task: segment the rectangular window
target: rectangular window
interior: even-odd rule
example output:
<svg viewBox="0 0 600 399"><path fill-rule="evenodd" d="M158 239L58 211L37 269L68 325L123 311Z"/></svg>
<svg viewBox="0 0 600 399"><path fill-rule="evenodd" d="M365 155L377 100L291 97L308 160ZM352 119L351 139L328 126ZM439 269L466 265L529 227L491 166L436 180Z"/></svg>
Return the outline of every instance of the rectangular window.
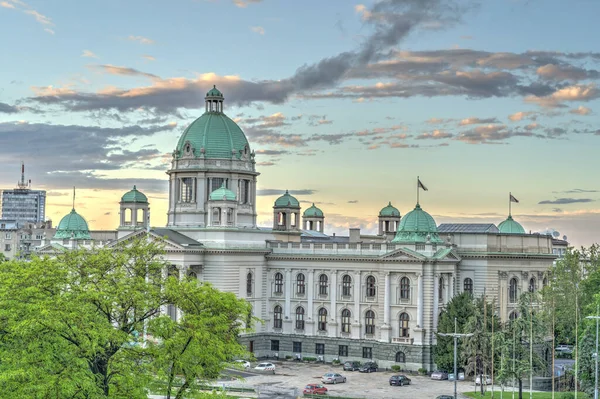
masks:
<svg viewBox="0 0 600 399"><path fill-rule="evenodd" d="M363 355L362 357L366 359L372 359L372 348L370 347L363 347Z"/></svg>
<svg viewBox="0 0 600 399"><path fill-rule="evenodd" d="M223 178L211 178L211 189L210 191L211 193L222 186L225 181L225 179Z"/></svg>
<svg viewBox="0 0 600 399"><path fill-rule="evenodd" d="M9 244L5 244L5 250L6 252L11 251L11 245Z"/></svg>
<svg viewBox="0 0 600 399"><path fill-rule="evenodd" d="M279 351L279 340L271 340L271 351Z"/></svg>
<svg viewBox="0 0 600 399"><path fill-rule="evenodd" d="M302 342L293 342L293 352L296 353L302 353Z"/></svg>
<svg viewBox="0 0 600 399"><path fill-rule="evenodd" d="M247 180L241 180L240 183L240 203L242 204L246 204L250 201L248 201L249 195L249 181Z"/></svg>
<svg viewBox="0 0 600 399"><path fill-rule="evenodd" d="M5 236L6 239L11 239L12 237L11 233L6 233Z"/></svg>
<svg viewBox="0 0 600 399"><path fill-rule="evenodd" d="M315 346L315 353L318 355L324 355L325 353L325 348L324 344L320 343L317 343Z"/></svg>
<svg viewBox="0 0 600 399"><path fill-rule="evenodd" d="M180 202L188 203L193 202L193 185L194 179L190 177L186 177L181 179L181 183Z"/></svg>
<svg viewBox="0 0 600 399"><path fill-rule="evenodd" d="M339 349L338 354L340 357L347 357L348 355L348 346L346 345L339 345Z"/></svg>
<svg viewBox="0 0 600 399"><path fill-rule="evenodd" d="M421 250L425 250L425 245L423 244L416 244L416 249L417 251Z"/></svg>

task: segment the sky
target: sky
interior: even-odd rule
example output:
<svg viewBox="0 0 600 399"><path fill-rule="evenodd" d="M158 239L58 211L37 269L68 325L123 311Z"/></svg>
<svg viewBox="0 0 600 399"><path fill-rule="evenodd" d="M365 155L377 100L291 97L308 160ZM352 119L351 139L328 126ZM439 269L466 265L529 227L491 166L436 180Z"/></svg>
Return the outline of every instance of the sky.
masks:
<svg viewBox="0 0 600 399"><path fill-rule="evenodd" d="M214 84L225 94L224 112L241 126L257 156L259 225L272 226L273 201L288 188L305 209L313 202L324 211L326 233L348 234L348 227L360 227L363 233L376 233L378 211L391 201L404 215L415 207L417 175L428 189L420 195L420 205L440 223L500 223L508 215L509 191L520 201L512 205L512 216L531 232L555 230L576 246L598 243L600 220L599 149L600 142L600 33L598 0L384 0L378 1L174 0L169 2L140 0L0 0L0 33L2 37L0 79L0 188L13 189L20 177L21 161L34 189L47 189L47 215L57 223L73 207L72 192L76 186L75 209L86 218L92 230L117 228L120 196L134 185L149 196L153 226L166 225L167 175L171 154L185 127L204 112L204 95Z"/></svg>

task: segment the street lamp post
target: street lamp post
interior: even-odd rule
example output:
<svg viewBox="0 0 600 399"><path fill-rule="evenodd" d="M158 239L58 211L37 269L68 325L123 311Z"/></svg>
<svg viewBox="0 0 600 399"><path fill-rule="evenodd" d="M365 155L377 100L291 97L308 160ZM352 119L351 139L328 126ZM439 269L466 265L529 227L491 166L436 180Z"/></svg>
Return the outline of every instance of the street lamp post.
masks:
<svg viewBox="0 0 600 399"><path fill-rule="evenodd" d="M461 334L457 333L457 318L455 318L455 333L438 333L439 336L444 336L453 337L454 341L454 399L457 399L457 382L458 378L457 369L457 344L458 338L469 337L473 335L472 333L465 334L465 333ZM597 399L599 398L594 398Z"/></svg>
<svg viewBox="0 0 600 399"><path fill-rule="evenodd" d="M594 358L595 356L595 380L594 399L599 399L598 392L598 364L599 350L598 346L599 324L599 318L600 320L599 309L597 305L597 315L595 316L588 316L585 318L590 319L595 319L596 321L596 344Z"/></svg>

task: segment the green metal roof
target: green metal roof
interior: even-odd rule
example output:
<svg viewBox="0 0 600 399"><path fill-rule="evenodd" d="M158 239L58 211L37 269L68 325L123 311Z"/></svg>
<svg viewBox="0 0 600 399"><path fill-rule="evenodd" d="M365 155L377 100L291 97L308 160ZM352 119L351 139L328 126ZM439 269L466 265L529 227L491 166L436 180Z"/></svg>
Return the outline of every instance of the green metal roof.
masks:
<svg viewBox="0 0 600 399"><path fill-rule="evenodd" d="M304 217L324 217L322 210L315 206L314 202L312 205L312 206L306 209L303 214Z"/></svg>
<svg viewBox="0 0 600 399"><path fill-rule="evenodd" d="M134 185L132 190L123 195L121 199L121 202L126 203L148 203L148 199L147 198L142 192L138 191L135 185Z"/></svg>
<svg viewBox="0 0 600 399"><path fill-rule="evenodd" d="M436 223L432 216L423 210L417 202L415 209L406 214L401 220L395 237L392 242L424 243L428 241L432 243L442 243L443 241L439 237Z"/></svg>
<svg viewBox="0 0 600 399"><path fill-rule="evenodd" d="M379 214L380 217L400 217L401 215L398 209L393 206L392 205L390 201L387 206L381 209L381 210Z"/></svg>
<svg viewBox="0 0 600 399"><path fill-rule="evenodd" d="M244 153L250 151L247 139L240 127L232 120L223 113L214 111L210 112L206 112L187 127L180 138L176 148L176 156L179 160L185 153L184 148L188 140L194 150L194 156L199 158L203 152L205 158L221 158L230 159L233 157L240 159Z"/></svg>
<svg viewBox="0 0 600 399"><path fill-rule="evenodd" d="M275 202L274 207L290 207L299 208L300 206L299 202L296 198L291 195L290 195L288 190L286 190L285 194L278 198Z"/></svg>
<svg viewBox="0 0 600 399"><path fill-rule="evenodd" d="M499 224L498 227L500 233L513 234L526 234L526 233L524 229L521 224L520 224L513 219L511 215L509 215L507 219Z"/></svg>
<svg viewBox="0 0 600 399"><path fill-rule="evenodd" d="M207 92L206 97L223 97L223 95L216 87L216 85L214 85L212 89Z"/></svg>
<svg viewBox="0 0 600 399"><path fill-rule="evenodd" d="M215 190L209 195L209 199L218 201L221 200L235 201L236 199L236 194L230 190L225 187L225 183L223 183L221 187Z"/></svg>
<svg viewBox="0 0 600 399"><path fill-rule="evenodd" d="M61 219L54 236L55 239L68 239L72 238L76 240L90 240L91 238L87 223L84 218L77 213L74 208L72 211Z"/></svg>

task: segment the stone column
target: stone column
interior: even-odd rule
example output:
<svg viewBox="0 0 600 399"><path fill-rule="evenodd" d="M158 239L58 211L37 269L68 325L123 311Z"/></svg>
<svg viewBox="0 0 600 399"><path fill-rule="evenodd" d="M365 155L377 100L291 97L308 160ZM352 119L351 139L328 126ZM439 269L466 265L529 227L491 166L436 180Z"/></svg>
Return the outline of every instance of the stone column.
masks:
<svg viewBox="0 0 600 399"><path fill-rule="evenodd" d="M507 272L498 272L499 278L499 284L498 297L499 307L500 321L504 322L508 321L508 303L507 299L508 295L507 289L508 290L507 282L508 274Z"/></svg>
<svg viewBox="0 0 600 399"><path fill-rule="evenodd" d="M432 326L433 330L437 330L438 315L439 309L439 288L440 290L439 283L440 275L438 274L434 274L433 306L433 319L432 317L433 324Z"/></svg>
<svg viewBox="0 0 600 399"><path fill-rule="evenodd" d="M448 284L449 290L448 288L449 293L449 297L448 302L454 297L454 286L455 274L453 273L449 275Z"/></svg>
<svg viewBox="0 0 600 399"><path fill-rule="evenodd" d="M337 314L336 309L337 303L336 305L337 295L337 271L333 270L331 273L330 294L330 319L328 329L328 333L330 337L337 337Z"/></svg>
<svg viewBox="0 0 600 399"><path fill-rule="evenodd" d="M125 214L127 210L126 208L121 208L120 215L120 226L124 226L125 224Z"/></svg>
<svg viewBox="0 0 600 399"><path fill-rule="evenodd" d="M293 325L291 317L291 293L292 289L291 278L291 270L286 268L285 273L285 304L283 322L283 331L286 333L291 333Z"/></svg>
<svg viewBox="0 0 600 399"><path fill-rule="evenodd" d="M361 335L361 326L360 322L361 318L360 307L361 285L361 273L356 271L354 279L354 307L352 329L352 339L360 339Z"/></svg>
<svg viewBox="0 0 600 399"><path fill-rule="evenodd" d="M305 315L305 334L308 336L314 335L314 307L313 303L314 293L314 270L310 270L308 273L307 290L307 307Z"/></svg>
<svg viewBox="0 0 600 399"><path fill-rule="evenodd" d="M422 273L417 273L417 327L423 328L423 308L424 304L423 291L423 278Z"/></svg>
<svg viewBox="0 0 600 399"><path fill-rule="evenodd" d="M385 275L384 284L384 319L383 324L381 328L381 342L390 342L391 333L390 318L390 301L391 297L390 286L390 274L388 271Z"/></svg>

